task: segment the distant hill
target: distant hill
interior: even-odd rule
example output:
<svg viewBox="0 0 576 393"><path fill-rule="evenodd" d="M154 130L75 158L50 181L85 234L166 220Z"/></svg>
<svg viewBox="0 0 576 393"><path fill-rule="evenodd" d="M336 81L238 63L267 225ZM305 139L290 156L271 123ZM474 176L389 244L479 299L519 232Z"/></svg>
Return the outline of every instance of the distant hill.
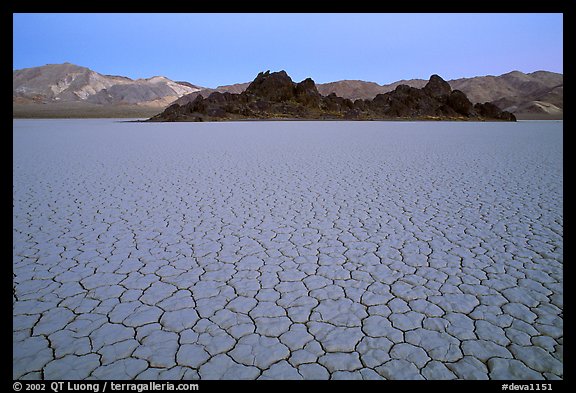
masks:
<svg viewBox="0 0 576 393"><path fill-rule="evenodd" d="M415 79L411 80L402 80L386 85L380 85L374 82L368 82L360 80L345 80L321 84L318 84L318 91L323 95L327 95L334 93L339 96L353 100L360 99L373 99L376 95L386 93L392 91L399 85L406 85L417 88L421 88L425 86L428 81L421 79Z"/></svg>
<svg viewBox="0 0 576 393"><path fill-rule="evenodd" d="M25 113L41 112L55 115L64 114L70 109L72 115L81 114L84 103L87 112L106 113L105 108L111 108L117 113L119 108L124 108L130 115L139 113L136 107L142 107L142 113L149 113L150 108L162 109L182 96L203 89L187 82L176 82L161 76L157 76L150 78L133 80L127 77L106 75L94 71L88 68L68 63L62 64L52 64L13 71L13 110L15 115ZM33 104L44 104L40 108Z"/></svg>
<svg viewBox="0 0 576 393"><path fill-rule="evenodd" d="M489 76L460 79L449 81L453 88L463 90L473 102L490 101L502 109L513 112L520 118L540 117L545 118L563 118L563 74L544 71L538 71L526 74L519 71L513 71L499 76Z"/></svg>
<svg viewBox="0 0 576 393"><path fill-rule="evenodd" d="M219 86L215 88L205 88L189 94L185 95L173 102L177 104L184 105L195 100L198 95L202 95L204 97L208 97L211 93L216 92L224 93L226 92L236 94L242 93L245 89L249 86L250 82L240 83L231 85L227 85Z"/></svg>
<svg viewBox="0 0 576 393"><path fill-rule="evenodd" d="M340 97L333 93L326 96L320 94L314 81L308 78L298 83L293 82L285 71L273 72L262 72L240 93L212 91L206 98L201 94L196 93L194 99L183 104L177 103L172 104L161 113L147 120L152 122L253 120L260 119L355 120L484 120L516 121L515 116L489 103L472 103L462 91L452 89L449 84L437 75L432 75L427 83L420 89L403 84L398 85L393 91L377 95L372 99L358 99L354 101ZM186 95L187 100L192 95Z"/></svg>

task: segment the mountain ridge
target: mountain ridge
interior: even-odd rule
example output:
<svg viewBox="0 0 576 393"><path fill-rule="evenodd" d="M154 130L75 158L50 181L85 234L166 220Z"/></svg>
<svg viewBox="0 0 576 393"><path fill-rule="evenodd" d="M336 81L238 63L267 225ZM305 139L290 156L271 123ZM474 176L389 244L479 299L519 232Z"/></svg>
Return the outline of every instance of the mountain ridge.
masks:
<svg viewBox="0 0 576 393"><path fill-rule="evenodd" d="M82 102L105 105L141 105L161 108L167 106L181 96L203 89L191 84L184 84L173 81L163 76L153 76L149 78L132 79L124 76L108 75L101 74L86 67L76 65L68 63L52 64L13 71L13 103L31 103Z"/></svg>

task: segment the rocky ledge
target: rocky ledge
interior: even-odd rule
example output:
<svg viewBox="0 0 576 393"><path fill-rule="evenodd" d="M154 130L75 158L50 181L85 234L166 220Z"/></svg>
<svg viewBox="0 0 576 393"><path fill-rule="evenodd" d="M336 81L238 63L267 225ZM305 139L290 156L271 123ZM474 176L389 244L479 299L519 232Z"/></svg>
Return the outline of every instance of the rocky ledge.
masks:
<svg viewBox="0 0 576 393"><path fill-rule="evenodd" d="M359 99L354 101L337 96L333 93L323 97L318 91L315 83L310 77L296 84L285 71L274 72L266 71L259 74L243 93L238 94L213 92L206 98L199 94L194 100L183 105L173 104L157 115L147 120L156 122L177 121L215 121L269 119L344 120L391 120L395 119L418 120L489 120L516 121L515 115L501 110L492 103L473 104L461 90L452 90L449 84L438 75L432 75L429 81L422 89L401 85L391 92L379 94L372 100Z"/></svg>

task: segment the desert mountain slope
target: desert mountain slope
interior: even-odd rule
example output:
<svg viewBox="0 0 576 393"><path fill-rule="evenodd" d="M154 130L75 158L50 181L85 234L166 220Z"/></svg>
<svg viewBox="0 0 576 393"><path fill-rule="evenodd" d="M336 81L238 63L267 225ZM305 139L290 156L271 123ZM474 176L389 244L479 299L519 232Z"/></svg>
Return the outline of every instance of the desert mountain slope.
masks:
<svg viewBox="0 0 576 393"><path fill-rule="evenodd" d="M63 64L53 64L13 71L13 103L18 104L43 103L63 103L82 102L105 105L137 105L152 106L160 108L168 105L180 97L202 89L189 83L175 82L167 78L158 76L150 78L133 80L127 77L104 75L87 68L68 63Z"/></svg>
<svg viewBox="0 0 576 393"><path fill-rule="evenodd" d="M555 88L563 85L563 75L545 71L539 71L532 73L526 74L519 71L514 71L498 76L488 76L457 79L449 82L453 88L461 90L467 94L472 101L493 101L505 98L510 98L515 97L519 100L525 99L530 100L536 95L542 95Z"/></svg>
<svg viewBox="0 0 576 393"><path fill-rule="evenodd" d="M241 83L230 85L225 85L219 86L215 88L205 88L189 94L185 95L173 102L180 105L184 105L195 100L198 95L202 95L203 97L207 97L211 94L215 92L225 93L226 92L234 94L240 94L249 86L250 82Z"/></svg>
<svg viewBox="0 0 576 393"><path fill-rule="evenodd" d="M331 82L317 85L319 93L326 96L332 93L337 94L335 95L353 100L360 99L372 99L378 94L385 93L383 86L380 85L374 82L368 82L360 80L341 80L343 81Z"/></svg>
<svg viewBox="0 0 576 393"><path fill-rule="evenodd" d="M370 82L359 80L344 80L335 82L331 82L322 84L318 84L318 91L323 95L327 95L334 93L339 96L353 100L360 99L372 99L377 95L387 93L394 90L398 85L406 85L417 88L423 88L428 81L421 79L413 79L411 80L403 80L395 82L391 84L384 85L380 85L374 82Z"/></svg>
<svg viewBox="0 0 576 393"><path fill-rule="evenodd" d="M29 68L13 71L13 97L21 99L23 101L27 99L38 102L55 101L81 101L98 92L114 85L130 83L131 79L123 77L105 76L95 72L87 68L67 63L62 64L51 64L39 67Z"/></svg>

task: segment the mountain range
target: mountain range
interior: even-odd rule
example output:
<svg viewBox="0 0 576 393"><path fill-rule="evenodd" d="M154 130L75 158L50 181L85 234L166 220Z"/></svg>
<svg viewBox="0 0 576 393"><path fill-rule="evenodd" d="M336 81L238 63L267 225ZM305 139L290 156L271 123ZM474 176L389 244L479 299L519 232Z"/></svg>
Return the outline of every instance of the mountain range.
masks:
<svg viewBox="0 0 576 393"><path fill-rule="evenodd" d="M162 76L134 80L123 76L104 75L88 68L68 63L13 70L13 117L151 117L175 102L182 105L193 101L199 94L206 98L213 92L240 94L249 86L250 82L207 88L183 81L174 81ZM514 113L518 119L528 118L559 119L563 118L563 75L546 71L527 73L514 71L498 76L481 76L448 80L452 89L462 91L473 104L491 102L501 109ZM354 101L358 99L370 100L378 95L394 91L400 84L420 89L429 82L423 79L410 79L382 85L373 82L357 80L344 80L316 85L318 92L325 97L334 92L337 96Z"/></svg>
<svg viewBox="0 0 576 393"><path fill-rule="evenodd" d="M24 103L31 102L47 102L84 101L89 103L105 105L109 104L118 105L144 105L158 107L165 107L181 96L203 89L186 82L176 82L161 76L135 80L122 76L103 75L87 68L68 63L23 69L13 72L13 101Z"/></svg>
<svg viewBox="0 0 576 393"><path fill-rule="evenodd" d="M162 76L134 80L123 76L104 75L85 67L65 63L63 64L53 64L13 71L13 115L17 117L36 117L41 116L54 117L82 117L135 116L146 116L157 113L180 97L204 89L187 82L177 82Z"/></svg>

